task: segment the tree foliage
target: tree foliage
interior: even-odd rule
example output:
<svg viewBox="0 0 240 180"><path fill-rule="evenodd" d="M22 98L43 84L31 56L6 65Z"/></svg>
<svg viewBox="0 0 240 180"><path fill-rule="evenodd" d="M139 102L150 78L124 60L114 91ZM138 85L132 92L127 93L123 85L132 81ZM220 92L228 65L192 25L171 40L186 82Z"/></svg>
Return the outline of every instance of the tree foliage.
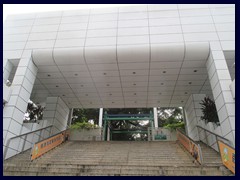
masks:
<svg viewBox="0 0 240 180"><path fill-rule="evenodd" d="M104 109L104 111L105 111L109 114L149 114L151 110L152 111L154 110L151 108L112 108L110 109Z"/></svg>
<svg viewBox="0 0 240 180"><path fill-rule="evenodd" d="M72 124L74 124L78 122L86 122L91 119L92 120L94 121L94 124L98 124L99 116L99 109L79 109L75 108L73 111L73 115Z"/></svg>
<svg viewBox="0 0 240 180"><path fill-rule="evenodd" d="M158 123L159 127L161 127L165 126L169 124L174 124L180 122L184 121L183 120L182 109L178 107L174 108L159 108L158 111Z"/></svg>

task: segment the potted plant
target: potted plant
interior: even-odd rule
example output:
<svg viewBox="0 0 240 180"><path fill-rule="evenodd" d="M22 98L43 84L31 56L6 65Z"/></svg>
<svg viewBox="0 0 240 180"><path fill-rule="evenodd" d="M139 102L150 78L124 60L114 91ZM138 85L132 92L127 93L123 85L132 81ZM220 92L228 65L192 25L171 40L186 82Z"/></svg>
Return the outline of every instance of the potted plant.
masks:
<svg viewBox="0 0 240 180"><path fill-rule="evenodd" d="M39 104L35 104L33 101L29 100L28 103L27 109L24 115L23 122L26 123L38 123L39 125L40 120L44 119L43 118L43 112L45 108L46 107L44 107Z"/></svg>
<svg viewBox="0 0 240 180"><path fill-rule="evenodd" d="M203 116L201 116L201 120L203 120L206 124L210 122L212 122L214 126L215 125L219 126L220 124L218 117L216 106L213 100L212 101L209 97L205 97L200 104L202 105L202 109L201 107L203 114Z"/></svg>

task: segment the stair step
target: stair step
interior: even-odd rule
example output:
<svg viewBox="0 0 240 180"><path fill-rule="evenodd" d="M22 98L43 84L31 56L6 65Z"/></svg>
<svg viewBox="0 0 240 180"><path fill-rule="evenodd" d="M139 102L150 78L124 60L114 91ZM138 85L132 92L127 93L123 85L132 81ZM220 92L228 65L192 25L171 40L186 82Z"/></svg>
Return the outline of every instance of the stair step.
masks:
<svg viewBox="0 0 240 180"><path fill-rule="evenodd" d="M83 168L64 168L64 167L59 169L55 168L51 169L43 168L35 168L17 169L13 169L6 171L5 171L4 175L6 175L6 173L14 173L14 175L20 175L28 173L29 174L34 175L32 174L45 175L55 175L60 172L61 175L67 174L76 175L128 175L179 175L223 175L223 172L219 172L217 168L210 168L212 169L207 168L203 169L202 167L200 171L196 168L176 167L177 168L169 167L165 167L150 169L149 168L145 169L141 168L142 169L137 169L140 167L136 167L132 169L122 168L117 168L107 169L107 172L105 168L106 167L101 167L98 169L92 169L87 167Z"/></svg>

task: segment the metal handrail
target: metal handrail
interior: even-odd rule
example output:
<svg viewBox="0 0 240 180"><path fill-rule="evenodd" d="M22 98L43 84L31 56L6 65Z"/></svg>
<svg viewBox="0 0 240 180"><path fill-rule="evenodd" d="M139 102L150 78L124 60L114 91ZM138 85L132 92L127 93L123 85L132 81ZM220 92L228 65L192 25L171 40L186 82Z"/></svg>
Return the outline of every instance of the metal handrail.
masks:
<svg viewBox="0 0 240 180"><path fill-rule="evenodd" d="M148 117L152 116L152 114L106 114L107 117Z"/></svg>
<svg viewBox="0 0 240 180"><path fill-rule="evenodd" d="M35 142L35 144L39 143L48 139L60 134L70 129L66 128L68 129L61 131L58 133L52 135L46 138L39 141Z"/></svg>
<svg viewBox="0 0 240 180"><path fill-rule="evenodd" d="M9 145L11 141L12 140L18 138L22 138L20 137L25 136L24 142L22 143L24 143L21 151L16 150L19 152L22 152L25 146L26 139L27 135L40 131L41 131L48 128L52 127L54 125L51 125L43 128L41 128L37 130L32 131L27 133L21 134L20 135L9 138L6 144L6 146L4 150L3 159L5 159L8 151Z"/></svg>
<svg viewBox="0 0 240 180"><path fill-rule="evenodd" d="M216 142L210 145L209 146L206 134L204 139L206 139L207 143L206 141L207 146L211 147L212 145L216 143L219 138L227 142L228 145L232 147L232 142L230 140L223 137L219 135L204 128L198 125L195 127L202 129L202 130L211 134L215 136L216 138ZM199 135L199 139L201 140L200 137ZM204 144L205 142L202 141ZM219 147L218 148L219 150Z"/></svg>
<svg viewBox="0 0 240 180"><path fill-rule="evenodd" d="M186 135L186 133L179 128L176 128L176 130L180 131L182 134L190 140L194 142L196 144L198 143L190 137Z"/></svg>
<svg viewBox="0 0 240 180"><path fill-rule="evenodd" d="M197 126L197 127L202 129L216 136L221 138L222 139L227 141L231 143L231 141L219 135L204 128L198 125Z"/></svg>

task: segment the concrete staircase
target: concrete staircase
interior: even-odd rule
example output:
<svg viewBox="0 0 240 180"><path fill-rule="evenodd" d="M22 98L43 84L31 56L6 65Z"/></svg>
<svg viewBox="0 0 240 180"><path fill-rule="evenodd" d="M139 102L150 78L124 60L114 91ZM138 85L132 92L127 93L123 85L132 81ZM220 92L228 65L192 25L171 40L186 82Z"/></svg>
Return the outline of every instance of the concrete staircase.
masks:
<svg viewBox="0 0 240 180"><path fill-rule="evenodd" d="M207 166L214 166L218 165L221 166L222 164L221 158L220 154L213 149L209 147L205 144L201 142L198 142L198 144L200 144L202 151L204 164Z"/></svg>
<svg viewBox="0 0 240 180"><path fill-rule="evenodd" d="M124 176L201 176L207 175L218 176L229 175L229 172L220 169L221 164L212 162L210 166L201 166L193 163L193 158L189 155L175 142L126 142L120 141L104 142L68 141L37 159L32 162L30 160L30 150L4 161L4 176L54 176Z"/></svg>

